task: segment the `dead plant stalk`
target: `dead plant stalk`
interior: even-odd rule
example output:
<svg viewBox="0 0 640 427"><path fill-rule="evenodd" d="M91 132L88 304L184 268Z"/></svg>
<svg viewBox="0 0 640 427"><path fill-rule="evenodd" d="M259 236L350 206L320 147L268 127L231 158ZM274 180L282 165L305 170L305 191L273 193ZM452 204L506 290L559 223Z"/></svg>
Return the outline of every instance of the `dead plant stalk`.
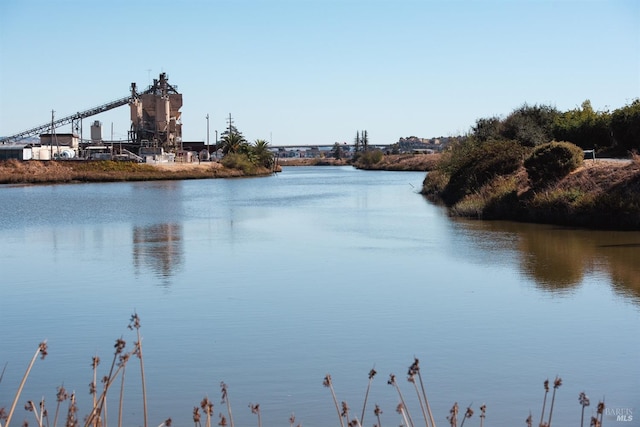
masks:
<svg viewBox="0 0 640 427"><path fill-rule="evenodd" d="M39 344L38 348L35 353L31 360L23 377L16 393L14 400L10 409L5 423L5 427L9 427L14 411L16 406L29 374L39 354L43 360L47 354L47 345L45 340Z"/></svg>

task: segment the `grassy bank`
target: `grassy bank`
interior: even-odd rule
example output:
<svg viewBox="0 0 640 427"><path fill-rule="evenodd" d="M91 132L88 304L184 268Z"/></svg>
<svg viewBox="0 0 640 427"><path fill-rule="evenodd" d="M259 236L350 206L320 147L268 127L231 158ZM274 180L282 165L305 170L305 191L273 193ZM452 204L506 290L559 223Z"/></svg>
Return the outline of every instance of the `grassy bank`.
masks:
<svg viewBox="0 0 640 427"><path fill-rule="evenodd" d="M380 153L369 156L365 155L360 156L354 164L358 169L373 170L404 171L429 171L435 169L441 156L440 154L391 154L389 155Z"/></svg>
<svg viewBox="0 0 640 427"><path fill-rule="evenodd" d="M556 163L550 162L534 168L525 160L531 157L531 149L515 150L515 145L510 149L497 143L488 142L472 147L465 147L462 152L447 154L437 168L425 178L422 191L430 200L445 204L453 216L487 219L502 219L529 222L607 229L640 230L640 156L626 161L602 160L580 160L578 165L563 173L539 178L535 170L549 172L558 167Z"/></svg>
<svg viewBox="0 0 640 427"><path fill-rule="evenodd" d="M278 164L282 166L344 166L350 163L345 159L323 158L278 158Z"/></svg>
<svg viewBox="0 0 640 427"><path fill-rule="evenodd" d="M257 167L250 171L226 167L216 162L160 164L156 165L127 162L101 161L28 161L7 160L0 162L0 184L20 184L91 182L137 181L162 180L173 180L219 178L268 175L272 170Z"/></svg>
<svg viewBox="0 0 640 427"><path fill-rule="evenodd" d="M368 170L411 171L429 171L435 168L440 157L440 154L406 154L386 155L376 149L369 154L361 154L356 161L344 159L324 158L283 158L278 160L278 164L282 166L340 166L351 165L359 169Z"/></svg>

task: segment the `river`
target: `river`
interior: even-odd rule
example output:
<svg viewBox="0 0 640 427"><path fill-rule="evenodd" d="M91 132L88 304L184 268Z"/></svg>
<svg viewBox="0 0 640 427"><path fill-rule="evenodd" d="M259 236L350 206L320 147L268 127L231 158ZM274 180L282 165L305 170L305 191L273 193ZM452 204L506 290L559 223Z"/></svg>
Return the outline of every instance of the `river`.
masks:
<svg viewBox="0 0 640 427"><path fill-rule="evenodd" d="M640 426L640 233L565 229L553 226L456 220L418 194L425 173L362 171L347 167L286 167L280 174L264 178L0 187L0 369L5 368L0 385L0 407L8 408L39 342L47 339L48 356L34 363L11 425L36 419L22 408L27 401L45 399L51 415L55 411L56 386L76 392L80 419L90 411L91 357L99 356L98 378L109 372L116 339L123 338L129 351L137 337L127 326L134 311L140 318L150 427L171 416L175 427L192 425L192 411L206 395L214 404L214 424L228 408L221 401L220 382L225 381L235 425L258 425L248 405L259 404L263 425L286 425L294 413L296 426L340 426L330 389L323 387L323 378L330 373L338 402L347 401L353 417L360 418L370 370L375 367L363 425L374 425L373 404L380 405L382 425L401 425L402 417L395 411L400 396L386 381L393 372L416 426L424 423L414 387L405 377L415 355L437 425L448 425L447 417L454 402L460 405L459 423L467 405L476 412L465 425L479 425L480 404L487 404L485 426L522 426L531 411L534 426L540 421L545 379L563 378L554 401L553 425L580 425L579 393L584 390L592 402L585 412L589 418L604 397L607 409L605 425ZM139 360L133 357L126 367L124 419L127 426L143 426ZM109 425L116 426L120 381L116 382L107 403ZM632 416L632 421L617 420L616 411ZM547 418L553 387L546 403Z"/></svg>

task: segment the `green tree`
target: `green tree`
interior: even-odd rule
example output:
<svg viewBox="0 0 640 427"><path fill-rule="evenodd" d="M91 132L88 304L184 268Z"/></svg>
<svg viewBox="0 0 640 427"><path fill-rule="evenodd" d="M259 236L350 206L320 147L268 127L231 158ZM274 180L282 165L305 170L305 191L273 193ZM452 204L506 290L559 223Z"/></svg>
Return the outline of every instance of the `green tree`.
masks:
<svg viewBox="0 0 640 427"><path fill-rule="evenodd" d="M558 114L554 122L554 127L553 134L555 139L559 141L567 141L586 149L609 147L613 144L610 127L611 123L611 118L609 112L594 112L590 100L586 100L582 103L581 107Z"/></svg>
<svg viewBox="0 0 640 427"><path fill-rule="evenodd" d="M269 149L269 144L266 140L262 139L256 139L251 149L251 153L254 160L257 164L264 167L269 168L273 166L274 155Z"/></svg>
<svg viewBox="0 0 640 427"><path fill-rule="evenodd" d="M335 143L332 150L332 156L336 159L342 159L344 155L342 147L338 142L335 142Z"/></svg>
<svg viewBox="0 0 640 427"><path fill-rule="evenodd" d="M531 147L549 142L553 139L553 131L555 119L559 112L554 107L539 105L529 106L527 103L515 110L504 120L501 134L503 138L517 141L522 145Z"/></svg>
<svg viewBox="0 0 640 427"><path fill-rule="evenodd" d="M357 153L360 151L361 151L361 140L359 131L357 131L356 136L354 142L354 152Z"/></svg>
<svg viewBox="0 0 640 427"><path fill-rule="evenodd" d="M476 124L472 129L472 133L478 141L485 142L483 141L491 140L500 139L503 125L499 117L495 116L494 117L477 119Z"/></svg>
<svg viewBox="0 0 640 427"><path fill-rule="evenodd" d="M611 129L613 137L618 144L620 149L623 151L640 150L640 99L635 99L631 104L615 110L611 116Z"/></svg>
<svg viewBox="0 0 640 427"><path fill-rule="evenodd" d="M238 132L230 132L222 136L221 143L222 151L224 155L235 153L238 153L246 149L247 142L242 134Z"/></svg>

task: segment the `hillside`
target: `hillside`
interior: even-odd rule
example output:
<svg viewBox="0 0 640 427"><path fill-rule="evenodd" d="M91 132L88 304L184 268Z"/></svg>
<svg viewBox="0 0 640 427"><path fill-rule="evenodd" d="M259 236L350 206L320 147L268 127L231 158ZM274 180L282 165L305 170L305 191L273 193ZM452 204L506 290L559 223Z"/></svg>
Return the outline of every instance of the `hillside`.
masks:
<svg viewBox="0 0 640 427"><path fill-rule="evenodd" d="M432 201L445 204L449 207L449 213L453 216L487 219L498 219L604 229L640 230L640 157L630 161L602 160L584 162L580 167L548 186L538 187L532 184L524 167L520 166L512 174L496 175L478 188L472 190L467 188L466 193L457 200L445 203L444 187L436 182L440 179L437 173L425 179L422 192Z"/></svg>

